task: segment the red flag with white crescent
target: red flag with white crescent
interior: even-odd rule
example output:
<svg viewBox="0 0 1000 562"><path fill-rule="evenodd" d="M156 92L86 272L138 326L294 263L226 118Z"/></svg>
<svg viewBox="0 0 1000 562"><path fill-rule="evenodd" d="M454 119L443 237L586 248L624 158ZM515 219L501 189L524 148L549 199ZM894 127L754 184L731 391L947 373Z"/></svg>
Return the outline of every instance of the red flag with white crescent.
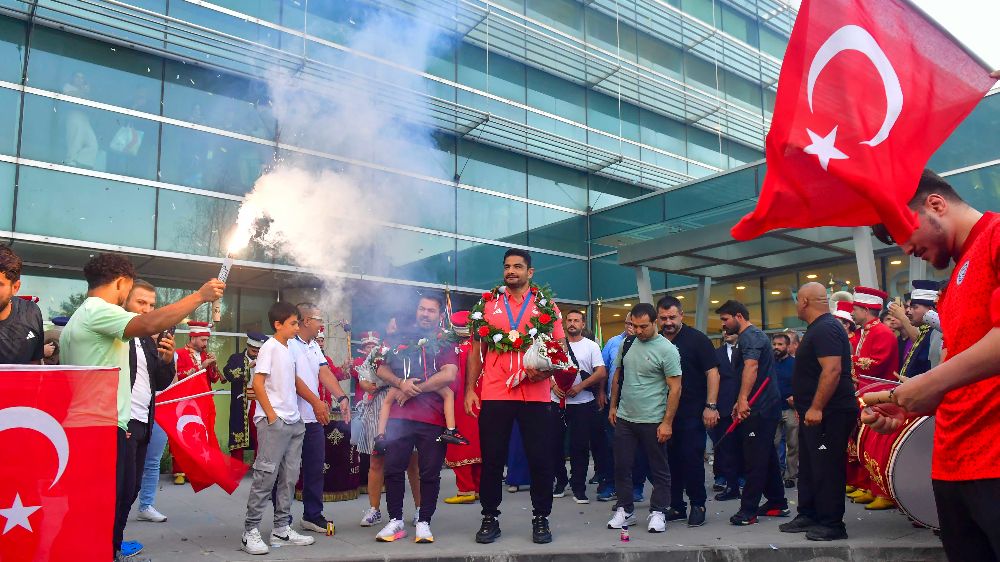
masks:
<svg viewBox="0 0 1000 562"><path fill-rule="evenodd" d="M117 368L0 365L0 450L4 453L0 466L0 560L41 562L48 561L109 560L113 558L112 539L115 510L115 473L117 449Z"/></svg>
<svg viewBox="0 0 1000 562"><path fill-rule="evenodd" d="M916 225L915 214L907 207L929 158L995 83L986 68L959 45L955 40L905 0L803 0L782 64L772 124L766 140L767 171L756 208L730 231L737 240L751 239L773 229L830 226L867 226L883 222L896 241L907 241Z"/></svg>
<svg viewBox="0 0 1000 562"><path fill-rule="evenodd" d="M172 454L196 493L216 483L230 495L234 492L248 469L247 465L222 452L214 429L216 416L214 399L207 381L203 376L194 381L170 387L157 395L155 414L156 421L168 436Z"/></svg>

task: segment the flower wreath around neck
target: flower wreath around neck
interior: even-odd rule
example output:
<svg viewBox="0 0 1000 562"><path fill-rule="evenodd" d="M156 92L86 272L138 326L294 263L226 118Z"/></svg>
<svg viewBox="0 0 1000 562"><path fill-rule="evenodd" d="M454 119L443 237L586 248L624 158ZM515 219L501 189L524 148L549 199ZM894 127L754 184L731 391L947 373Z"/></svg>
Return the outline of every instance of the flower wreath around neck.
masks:
<svg viewBox="0 0 1000 562"><path fill-rule="evenodd" d="M551 290L547 287L541 287L533 283L529 285L530 296L534 298L533 306L539 314L529 313L526 332L520 332L515 325L509 330L505 330L489 321L486 314L486 306L503 306L502 302L506 295L507 286L500 284L484 294L470 312L470 333L481 342L485 349L501 353L526 351L539 335L550 335L558 318Z"/></svg>

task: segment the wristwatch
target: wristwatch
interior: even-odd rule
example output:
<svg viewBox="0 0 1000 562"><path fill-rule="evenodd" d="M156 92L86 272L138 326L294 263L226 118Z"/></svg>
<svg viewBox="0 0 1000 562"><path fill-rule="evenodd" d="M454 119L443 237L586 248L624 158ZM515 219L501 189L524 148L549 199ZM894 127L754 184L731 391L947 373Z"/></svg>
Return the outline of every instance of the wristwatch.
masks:
<svg viewBox="0 0 1000 562"><path fill-rule="evenodd" d="M343 401L345 400L349 400L349 398L346 394L338 397L337 400L338 403Z"/></svg>
<svg viewBox="0 0 1000 562"><path fill-rule="evenodd" d="M718 409L716 403L706 403L704 408L709 409L715 411Z"/></svg>

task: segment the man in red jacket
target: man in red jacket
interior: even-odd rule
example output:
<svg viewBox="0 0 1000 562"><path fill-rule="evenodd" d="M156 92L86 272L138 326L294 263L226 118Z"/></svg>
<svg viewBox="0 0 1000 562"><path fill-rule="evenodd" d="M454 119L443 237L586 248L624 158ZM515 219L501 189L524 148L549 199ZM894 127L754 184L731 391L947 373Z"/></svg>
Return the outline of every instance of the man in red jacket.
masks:
<svg viewBox="0 0 1000 562"><path fill-rule="evenodd" d="M218 367L215 355L208 351L208 344L211 334L211 323L198 321L191 321L187 323L189 330L189 338L185 347L177 350L176 370L178 380L182 380L205 368L203 376L207 377L209 383L219 382L222 378ZM182 467L179 466L174 457L174 484L182 485L186 482Z"/></svg>

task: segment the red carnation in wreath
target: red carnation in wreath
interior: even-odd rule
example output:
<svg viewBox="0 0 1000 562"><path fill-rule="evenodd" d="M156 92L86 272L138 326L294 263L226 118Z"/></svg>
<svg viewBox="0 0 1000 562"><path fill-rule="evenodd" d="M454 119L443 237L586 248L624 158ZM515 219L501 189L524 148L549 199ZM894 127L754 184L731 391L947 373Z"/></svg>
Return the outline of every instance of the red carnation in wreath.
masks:
<svg viewBox="0 0 1000 562"><path fill-rule="evenodd" d="M483 325L479 327L478 332L477 332L480 337L487 337L489 334L490 330L488 326Z"/></svg>
<svg viewBox="0 0 1000 562"><path fill-rule="evenodd" d="M490 302L492 299L492 292L484 292L482 296L483 301L486 302Z"/></svg>
<svg viewBox="0 0 1000 562"><path fill-rule="evenodd" d="M543 313L538 316L538 320L543 324L547 324L551 322L552 319L550 315L546 313Z"/></svg>

